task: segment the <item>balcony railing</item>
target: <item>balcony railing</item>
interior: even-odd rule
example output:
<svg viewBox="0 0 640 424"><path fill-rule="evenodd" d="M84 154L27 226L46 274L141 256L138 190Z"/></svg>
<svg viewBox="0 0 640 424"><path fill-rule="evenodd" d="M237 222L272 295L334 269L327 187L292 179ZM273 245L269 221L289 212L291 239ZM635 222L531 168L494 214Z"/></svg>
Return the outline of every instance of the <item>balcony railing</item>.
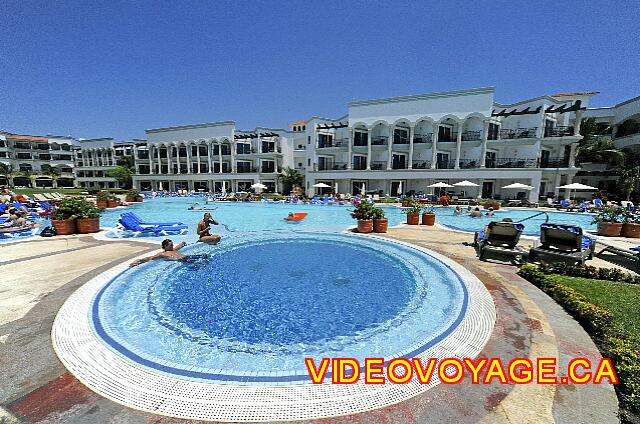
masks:
<svg viewBox="0 0 640 424"><path fill-rule="evenodd" d="M481 140L481 131L466 131L462 133L462 141L472 141Z"/></svg>
<svg viewBox="0 0 640 424"><path fill-rule="evenodd" d="M374 170L382 170L387 168L387 162L385 161L378 161L374 162L371 162L371 169Z"/></svg>
<svg viewBox="0 0 640 424"><path fill-rule="evenodd" d="M407 163L401 164L403 163L392 163L392 169L397 170L404 169L408 169L408 165Z"/></svg>
<svg viewBox="0 0 640 424"><path fill-rule="evenodd" d="M539 167L542 168L567 168L569 165L569 160L563 157L551 157L547 159L542 159L541 158Z"/></svg>
<svg viewBox="0 0 640 424"><path fill-rule="evenodd" d="M405 137L398 137L394 136L393 143L395 145L408 145L409 143L409 138Z"/></svg>
<svg viewBox="0 0 640 424"><path fill-rule="evenodd" d="M388 137L380 136L376 136L378 137L373 137L371 138L371 142L372 146L383 145L387 145L387 143Z"/></svg>
<svg viewBox="0 0 640 424"><path fill-rule="evenodd" d="M574 126L556 126L554 127L545 127L544 137L553 137L574 136Z"/></svg>
<svg viewBox="0 0 640 424"><path fill-rule="evenodd" d="M363 163L359 164L353 163L352 168L354 170L366 170L366 163Z"/></svg>
<svg viewBox="0 0 640 424"><path fill-rule="evenodd" d="M412 168L415 169L430 169L431 167L431 162L429 161L415 161L414 163L413 161Z"/></svg>
<svg viewBox="0 0 640 424"><path fill-rule="evenodd" d="M428 143L432 141L432 137L433 135L432 133L428 133L426 134L415 134L414 137L414 143Z"/></svg>
<svg viewBox="0 0 640 424"><path fill-rule="evenodd" d="M261 169L261 173L273 173L277 172L276 168L272 167L262 167Z"/></svg>
<svg viewBox="0 0 640 424"><path fill-rule="evenodd" d="M238 167L236 171L238 173L252 173L257 172L257 167L250 167L245 166L241 167Z"/></svg>
<svg viewBox="0 0 640 424"><path fill-rule="evenodd" d="M322 166L318 168L320 169L318 170L345 170L347 169L347 165L346 163L338 162L334 162L336 163L332 163L322 164Z"/></svg>
<svg viewBox="0 0 640 424"><path fill-rule="evenodd" d="M508 139L529 138L536 138L537 127L532 127L530 128L503 129L499 131L501 139Z"/></svg>
<svg viewBox="0 0 640 424"><path fill-rule="evenodd" d="M440 135L438 137L438 142L457 142L457 132L451 132L451 133Z"/></svg>
<svg viewBox="0 0 640 424"><path fill-rule="evenodd" d="M331 148L347 146L347 142L340 140L338 141L333 141L329 143L324 143L320 144L320 142L317 147L318 149L325 148Z"/></svg>
<svg viewBox="0 0 640 424"><path fill-rule="evenodd" d="M533 168L537 166L537 159L507 158L501 158L497 159L487 159L485 162L485 166L488 168Z"/></svg>
<svg viewBox="0 0 640 424"><path fill-rule="evenodd" d="M466 159L462 159L459 161L459 165L461 169L471 169L476 168L480 165L479 164L477 160Z"/></svg>

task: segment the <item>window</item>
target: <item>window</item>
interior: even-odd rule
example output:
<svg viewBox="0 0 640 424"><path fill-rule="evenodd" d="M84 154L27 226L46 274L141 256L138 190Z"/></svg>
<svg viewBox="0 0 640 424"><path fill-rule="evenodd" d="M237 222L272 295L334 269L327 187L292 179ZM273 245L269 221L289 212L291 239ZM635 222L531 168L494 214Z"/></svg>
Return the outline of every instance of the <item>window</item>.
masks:
<svg viewBox="0 0 640 424"><path fill-rule="evenodd" d="M262 167L261 172L264 173L271 173L275 172L275 162L273 161L262 161Z"/></svg>
<svg viewBox="0 0 640 424"><path fill-rule="evenodd" d="M365 132L356 131L354 135L354 146L367 146L367 133Z"/></svg>
<svg viewBox="0 0 640 424"><path fill-rule="evenodd" d="M488 127L488 131L487 138L489 140L496 140L498 139L499 129L499 125L494 123L490 123Z"/></svg>
<svg viewBox="0 0 640 424"><path fill-rule="evenodd" d="M5 158L9 157L7 156L7 152L0 152L0 157Z"/></svg>
<svg viewBox="0 0 640 424"><path fill-rule="evenodd" d="M236 145L237 149L237 154L247 154L251 153L251 144L247 143L239 143Z"/></svg>
<svg viewBox="0 0 640 424"><path fill-rule="evenodd" d="M309 157L308 161L307 166L311 166L311 160Z"/></svg>
<svg viewBox="0 0 640 424"><path fill-rule="evenodd" d="M306 144L311 144L311 136L308 136L308 143Z"/></svg>
<svg viewBox="0 0 640 424"><path fill-rule="evenodd" d="M252 163L248 161L238 161L237 164L237 172L240 173L247 173L252 172Z"/></svg>
<svg viewBox="0 0 640 424"><path fill-rule="evenodd" d="M408 135L408 131L403 129L399 129L397 128L395 129L394 130L394 136L393 143L396 144L408 144L409 142Z"/></svg>
<svg viewBox="0 0 640 424"><path fill-rule="evenodd" d="M318 134L318 148L331 147L333 147L333 135L331 134Z"/></svg>
<svg viewBox="0 0 640 424"><path fill-rule="evenodd" d="M275 143L273 142L266 141L262 141L262 153L271 153L275 152Z"/></svg>
<svg viewBox="0 0 640 424"><path fill-rule="evenodd" d="M366 168L366 156L360 155L354 155L353 158L353 169L356 170L365 170Z"/></svg>
<svg viewBox="0 0 640 424"><path fill-rule="evenodd" d="M301 168L303 165L304 164L300 162L299 164L298 162L298 168Z"/></svg>
<svg viewBox="0 0 640 424"><path fill-rule="evenodd" d="M305 131L306 129L306 125L303 125L302 127L302 131Z"/></svg>
<svg viewBox="0 0 640 424"><path fill-rule="evenodd" d="M406 169L407 167L407 159L406 161L407 156L403 154L393 154L392 159L392 169Z"/></svg>

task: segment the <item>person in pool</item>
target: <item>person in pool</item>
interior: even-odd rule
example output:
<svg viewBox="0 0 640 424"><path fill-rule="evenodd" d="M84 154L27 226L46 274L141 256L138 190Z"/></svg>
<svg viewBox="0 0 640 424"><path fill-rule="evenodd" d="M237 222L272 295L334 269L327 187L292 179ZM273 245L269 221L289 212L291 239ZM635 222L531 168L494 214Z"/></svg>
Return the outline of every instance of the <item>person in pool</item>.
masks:
<svg viewBox="0 0 640 424"><path fill-rule="evenodd" d="M209 233L211 224L218 225L218 222L213 219L212 218L211 214L207 212L204 215L202 220L198 224L197 228L197 232L199 236L199 241L208 243L212 244L216 244L221 241L221 236L217 235L212 235Z"/></svg>
<svg viewBox="0 0 640 424"><path fill-rule="evenodd" d="M469 215L473 218L479 218L483 216L482 212L480 211L479 207L476 207Z"/></svg>
<svg viewBox="0 0 640 424"><path fill-rule="evenodd" d="M162 247L163 251L154 255L143 258L134 261L129 265L132 267L136 266L142 263L148 262L152 260L161 259L175 261L180 261L184 260L189 257L177 251L186 246L186 242L182 242L175 246L174 247L173 241L169 239L162 240Z"/></svg>
<svg viewBox="0 0 640 424"><path fill-rule="evenodd" d="M462 211L461 207L458 205L457 205L454 211L454 214L458 216L461 215Z"/></svg>

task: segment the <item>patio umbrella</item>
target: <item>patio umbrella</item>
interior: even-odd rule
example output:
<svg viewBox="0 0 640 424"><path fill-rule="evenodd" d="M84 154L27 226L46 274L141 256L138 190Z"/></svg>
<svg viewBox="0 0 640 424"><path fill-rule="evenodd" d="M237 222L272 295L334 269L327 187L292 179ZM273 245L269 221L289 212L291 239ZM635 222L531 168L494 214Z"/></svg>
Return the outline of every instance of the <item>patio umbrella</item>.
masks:
<svg viewBox="0 0 640 424"><path fill-rule="evenodd" d="M439 196L441 193L441 189L444 188L449 188L453 187L453 186L443 182L437 182L426 187L431 188L439 188Z"/></svg>
<svg viewBox="0 0 640 424"><path fill-rule="evenodd" d="M599 189L598 188L578 183L571 183L573 184L568 184L563 186L559 186L558 189L562 189L569 190L569 199L571 199L571 192L572 190L579 191L577 190L592 191L596 191Z"/></svg>
<svg viewBox="0 0 640 424"><path fill-rule="evenodd" d="M403 183L404 182L400 181L398 186L397 193L400 197L401 196L403 192L402 187Z"/></svg>
<svg viewBox="0 0 640 424"><path fill-rule="evenodd" d="M335 182L335 188L334 186L335 191L334 191L337 196L338 192L338 182Z"/></svg>
<svg viewBox="0 0 640 424"><path fill-rule="evenodd" d="M259 189L261 193L262 190L267 188L267 186L259 182L250 186L253 190Z"/></svg>
<svg viewBox="0 0 640 424"><path fill-rule="evenodd" d="M453 186L458 187L479 187L479 184L474 183L467 180L462 181L457 183L454 183ZM466 196L466 190L462 190L463 196L463 197Z"/></svg>
<svg viewBox="0 0 640 424"><path fill-rule="evenodd" d="M535 187L528 185L527 185L520 183L512 183L512 184L502 187L502 189L513 189L530 191L531 190Z"/></svg>
<svg viewBox="0 0 640 424"><path fill-rule="evenodd" d="M366 190L366 188L365 183L362 183L361 190L361 194L364 195Z"/></svg>
<svg viewBox="0 0 640 424"><path fill-rule="evenodd" d="M225 193L226 193L226 181L223 180L222 183L222 192Z"/></svg>
<svg viewBox="0 0 640 424"><path fill-rule="evenodd" d="M330 186L324 183L320 182L313 185L312 187L317 188L329 188Z"/></svg>

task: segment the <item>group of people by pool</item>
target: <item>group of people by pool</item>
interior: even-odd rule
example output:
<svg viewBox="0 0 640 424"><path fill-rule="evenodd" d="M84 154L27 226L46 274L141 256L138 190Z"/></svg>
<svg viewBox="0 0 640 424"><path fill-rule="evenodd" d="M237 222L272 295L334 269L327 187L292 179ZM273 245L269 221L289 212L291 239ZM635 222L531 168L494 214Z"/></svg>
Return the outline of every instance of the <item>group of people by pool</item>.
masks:
<svg viewBox="0 0 640 424"><path fill-rule="evenodd" d="M0 234L9 234L23 231L34 228L37 225L29 219L32 214L20 201L16 194L6 189L2 189L0 192ZM17 208L14 204L19 206Z"/></svg>
<svg viewBox="0 0 640 424"><path fill-rule="evenodd" d="M478 206L474 208L469 205L466 210L467 215L473 218L480 218L485 216ZM463 210L460 205L457 205L454 211L454 215L459 216L463 215ZM494 216L494 211L492 207L489 207L486 216L490 217Z"/></svg>

